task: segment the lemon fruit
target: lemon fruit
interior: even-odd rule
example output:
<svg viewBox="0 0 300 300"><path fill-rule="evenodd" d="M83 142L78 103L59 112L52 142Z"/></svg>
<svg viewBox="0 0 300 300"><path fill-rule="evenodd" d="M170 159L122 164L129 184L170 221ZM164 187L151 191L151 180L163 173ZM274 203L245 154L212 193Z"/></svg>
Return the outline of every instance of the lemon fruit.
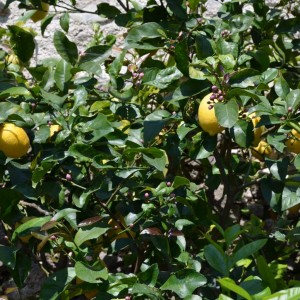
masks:
<svg viewBox="0 0 300 300"><path fill-rule="evenodd" d="M30 148L30 142L25 130L11 123L5 123L7 124L3 124L0 128L0 149L7 157L14 158L19 158L23 156L27 153Z"/></svg>
<svg viewBox="0 0 300 300"><path fill-rule="evenodd" d="M296 154L299 154L300 152L300 133L298 132L294 129L293 128L290 134L292 136L287 140L285 144L290 152L292 152Z"/></svg>
<svg viewBox="0 0 300 300"><path fill-rule="evenodd" d="M266 129L265 126L256 127L259 122L260 122L261 118L256 116L256 114L254 113L252 113L248 116L251 118L254 129L253 128L254 139L252 143L256 148L259 144L261 139L261 136Z"/></svg>
<svg viewBox="0 0 300 300"><path fill-rule="evenodd" d="M54 125L50 125L50 137L52 137L55 133L60 131L61 130L61 126L56 124L52 124Z"/></svg>
<svg viewBox="0 0 300 300"><path fill-rule="evenodd" d="M31 20L34 22L37 22L43 19L47 16L49 8L49 4L44 2L41 2L41 5L40 9L39 9L31 16Z"/></svg>
<svg viewBox="0 0 300 300"><path fill-rule="evenodd" d="M224 128L220 126L217 119L215 114L215 110L212 104L211 105L212 100L210 100L210 98L213 93L210 93L204 97L200 103L198 111L198 121L201 128L211 136L213 136L221 132Z"/></svg>
<svg viewBox="0 0 300 300"><path fill-rule="evenodd" d="M272 148L266 141L262 140L261 140L257 146L251 148L251 152L253 156L261 161L263 161L264 157L266 156L270 158L274 158L275 157L275 153Z"/></svg>
<svg viewBox="0 0 300 300"><path fill-rule="evenodd" d="M126 134L128 134L130 130L130 125L131 125L130 121L126 120L127 119L123 119L120 121L121 125L117 128L122 131Z"/></svg>
<svg viewBox="0 0 300 300"><path fill-rule="evenodd" d="M20 61L17 55L13 53L8 55L7 54L6 58L5 58L8 65L11 64L19 65L20 63Z"/></svg>

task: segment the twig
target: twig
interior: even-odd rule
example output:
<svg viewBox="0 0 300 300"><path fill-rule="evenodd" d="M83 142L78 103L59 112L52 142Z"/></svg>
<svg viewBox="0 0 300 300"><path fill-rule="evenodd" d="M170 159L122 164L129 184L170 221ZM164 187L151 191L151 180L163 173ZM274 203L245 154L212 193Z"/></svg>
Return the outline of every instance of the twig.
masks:
<svg viewBox="0 0 300 300"><path fill-rule="evenodd" d="M51 214L48 211L44 210L37 205L33 203L30 203L22 200L19 202L22 206L26 206L34 208L39 212L47 216Z"/></svg>

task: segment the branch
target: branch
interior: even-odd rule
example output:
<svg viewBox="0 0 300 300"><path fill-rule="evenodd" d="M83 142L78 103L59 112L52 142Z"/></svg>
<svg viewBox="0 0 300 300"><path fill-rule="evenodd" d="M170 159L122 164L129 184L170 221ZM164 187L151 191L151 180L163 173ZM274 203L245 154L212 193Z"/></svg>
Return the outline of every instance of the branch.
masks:
<svg viewBox="0 0 300 300"><path fill-rule="evenodd" d="M21 205L26 207L26 206L34 208L39 212L47 216L51 214L48 211L44 210L37 205L33 203L30 203L22 200L19 202Z"/></svg>

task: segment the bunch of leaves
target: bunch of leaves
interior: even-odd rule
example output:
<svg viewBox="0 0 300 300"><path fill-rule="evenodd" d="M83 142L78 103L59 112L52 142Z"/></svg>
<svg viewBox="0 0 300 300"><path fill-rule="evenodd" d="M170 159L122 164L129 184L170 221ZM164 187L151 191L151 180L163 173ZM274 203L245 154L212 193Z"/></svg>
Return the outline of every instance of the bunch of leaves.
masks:
<svg viewBox="0 0 300 300"><path fill-rule="evenodd" d="M297 267L298 222L287 218L289 209L299 204L299 156L286 150L285 142L292 128L298 130L300 94L299 85L299 40L295 35L298 30L298 10L290 3L280 2L272 8L259 0L250 5L245 1L223 3L216 17L205 18L206 2L192 1L149 1L145 4L117 1L121 7L100 3L94 13L110 19L127 30L122 46L116 46L116 39L110 35L105 36L97 26L86 49L80 53L75 41L70 40L69 14L78 10L76 2L47 1L53 9L41 24L42 35L54 18L60 18L60 27L54 34L53 42L58 56L32 65L35 32L18 23L1 30L1 41L5 46L1 52L0 121L14 123L26 129L33 147L28 155L18 160L6 158L1 152L0 170L2 188L0 192L0 214L8 240L0 248L1 258L19 287L23 287L31 267L31 260L38 260L48 276L40 292L39 299L69 299L92 291L98 300L131 297L135 299L164 299L174 297L186 299L297 299L300 292L296 275L287 266ZM213 85L221 91L224 99L215 105L217 119L225 131L213 137L202 131L197 122L197 109L200 99L210 92ZM261 118L258 125L267 127L263 137L276 153L276 159L265 158L260 162L252 157L250 149L254 140L253 125L248 113L254 112ZM245 207L244 190L255 185L261 193L260 203L265 207L263 220L243 212ZM32 1L19 1L22 8L37 4ZM52 125L59 125L58 132L51 134ZM19 60L8 59L13 54ZM105 72L109 81L102 80ZM55 11L62 6L66 11ZM31 17L25 14L23 21Z"/></svg>

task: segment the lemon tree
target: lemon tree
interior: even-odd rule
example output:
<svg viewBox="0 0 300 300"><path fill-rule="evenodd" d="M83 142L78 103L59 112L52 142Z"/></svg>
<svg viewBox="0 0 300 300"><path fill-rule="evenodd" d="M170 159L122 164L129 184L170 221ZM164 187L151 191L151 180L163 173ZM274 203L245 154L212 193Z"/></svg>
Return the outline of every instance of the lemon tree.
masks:
<svg viewBox="0 0 300 300"><path fill-rule="evenodd" d="M87 298L98 299L251 299L298 299L300 293L297 273L298 261L300 185L299 126L300 89L299 84L299 8L292 1L278 1L272 5L262 0L222 2L214 17L207 14L208 1L117 1L118 5L100 2L94 12L78 8L79 1L32 1L16 0L5 3L17 2L24 15L20 20L1 29L0 134L0 211L1 227L0 258L8 279L14 282L22 296L29 278L32 265L45 274L39 282L37 297L42 300ZM125 34L119 37L103 33L100 26L94 26L94 34L86 37L86 46L82 50L70 36L72 29L71 13L96 14L120 27ZM53 20L60 20L52 39L57 56L35 63L35 36L46 33ZM41 32L34 32L30 27L30 17L40 21Z"/></svg>

